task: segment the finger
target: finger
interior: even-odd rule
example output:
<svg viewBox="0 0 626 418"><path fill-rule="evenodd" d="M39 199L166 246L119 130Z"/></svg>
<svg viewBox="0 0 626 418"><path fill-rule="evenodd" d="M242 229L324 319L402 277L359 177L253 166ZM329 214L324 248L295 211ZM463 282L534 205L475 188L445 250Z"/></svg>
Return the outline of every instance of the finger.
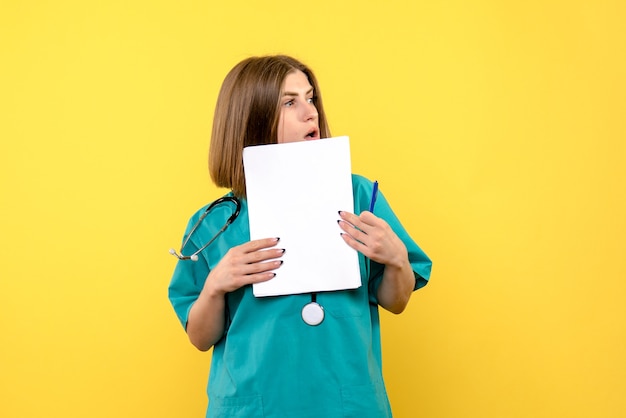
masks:
<svg viewBox="0 0 626 418"><path fill-rule="evenodd" d="M354 225L355 222L359 222L359 220L358 216L352 213L345 211L339 211L339 213L340 219Z"/></svg>
<svg viewBox="0 0 626 418"><path fill-rule="evenodd" d="M340 218L338 221L339 225L347 232L349 232L348 228L355 229L360 229L361 224L359 217L352 213L343 211L339 211Z"/></svg>
<svg viewBox="0 0 626 418"><path fill-rule="evenodd" d="M275 270L279 269L283 265L283 260L274 260L270 261L267 261L250 264L246 267L247 273L241 279L247 284L257 283L267 281L277 276Z"/></svg>
<svg viewBox="0 0 626 418"><path fill-rule="evenodd" d="M252 264L264 262L268 260L274 259L282 257L285 252L285 249L262 249L257 251L245 254L242 258L242 262L246 264Z"/></svg>
<svg viewBox="0 0 626 418"><path fill-rule="evenodd" d="M252 262L248 259L249 255L242 258L235 258L231 259L230 268L226 271L230 272L231 277L237 278L237 281L243 280L247 283L249 280L246 276L270 272L279 268L283 262L282 260L277 260L275 256L273 260L268 260L265 256L260 260L256 260ZM265 252L264 250L259 252Z"/></svg>
<svg viewBox="0 0 626 418"><path fill-rule="evenodd" d="M279 257L286 251L283 249L269 249L272 247L277 245L279 238L268 238L258 240L250 241L239 246L232 248L228 253L234 264L248 264L255 263Z"/></svg>
<svg viewBox="0 0 626 418"><path fill-rule="evenodd" d="M241 245L240 248L246 252L252 252L267 248L273 247L279 242L280 238L267 238L263 239L253 240Z"/></svg>
<svg viewBox="0 0 626 418"><path fill-rule="evenodd" d="M381 221L381 218L378 217L372 213L368 211L363 211L359 216L359 220L368 225L375 225Z"/></svg>
<svg viewBox="0 0 626 418"><path fill-rule="evenodd" d="M240 272L243 266L281 257L285 251L284 249L277 249L273 248L267 249L268 242L263 242L263 240L257 240L259 241L250 242L231 248L226 254L222 260L222 263L230 266L230 271ZM269 245L276 245L277 240L272 243L270 241Z"/></svg>
<svg viewBox="0 0 626 418"><path fill-rule="evenodd" d="M283 260L273 260L271 261L267 261L250 264L246 266L246 274L255 274L267 272L275 270L281 267L283 263Z"/></svg>
<svg viewBox="0 0 626 418"><path fill-rule="evenodd" d="M338 221L340 227L343 231L354 239L358 241L363 242L367 240L368 234L363 231L354 225L344 220Z"/></svg>
<svg viewBox="0 0 626 418"><path fill-rule="evenodd" d="M361 230L367 234L371 231L372 227L376 227L382 220L376 216L369 212L365 211L358 216L354 214L347 212L343 211L339 213L342 220L351 224L355 228Z"/></svg>
<svg viewBox="0 0 626 418"><path fill-rule="evenodd" d="M270 280L276 276L276 273L272 272L262 272L264 273L259 273L237 276L232 278L228 283L226 288L228 292L232 292L245 286L251 284L258 283Z"/></svg>
<svg viewBox="0 0 626 418"><path fill-rule="evenodd" d="M277 274L274 272L263 272L265 273L261 273L248 275L244 277L242 285L246 285L265 282L270 280L274 278Z"/></svg>
<svg viewBox="0 0 626 418"><path fill-rule="evenodd" d="M356 239L348 233L342 233L341 236L348 246L357 251L368 257L372 254L366 244Z"/></svg>
<svg viewBox="0 0 626 418"><path fill-rule="evenodd" d="M231 291L235 290L243 286L250 284L269 280L276 276L275 270L277 270L282 264L282 260L275 260L266 262L242 265L233 265L225 266L225 270L223 272L228 284L225 286Z"/></svg>

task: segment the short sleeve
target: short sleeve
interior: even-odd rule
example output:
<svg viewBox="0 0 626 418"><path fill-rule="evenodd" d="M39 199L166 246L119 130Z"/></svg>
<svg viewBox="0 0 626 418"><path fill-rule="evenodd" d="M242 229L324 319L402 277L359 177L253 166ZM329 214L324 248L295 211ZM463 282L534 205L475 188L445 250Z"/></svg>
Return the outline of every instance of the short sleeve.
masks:
<svg viewBox="0 0 626 418"><path fill-rule="evenodd" d="M168 297L182 326L186 329L189 312L193 304L198 298L202 290L209 272L209 268L204 257L199 257L198 261L184 260L178 260L168 289ZM185 248L185 254L190 254L194 252L200 247L190 239ZM196 214L189 222L183 240L186 238L199 216Z"/></svg>

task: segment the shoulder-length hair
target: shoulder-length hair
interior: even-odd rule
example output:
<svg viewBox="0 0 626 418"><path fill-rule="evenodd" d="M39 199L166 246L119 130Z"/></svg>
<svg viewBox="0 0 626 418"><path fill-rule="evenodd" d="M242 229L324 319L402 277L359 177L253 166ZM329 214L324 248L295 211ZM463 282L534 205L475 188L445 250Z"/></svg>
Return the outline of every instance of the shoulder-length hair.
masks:
<svg viewBox="0 0 626 418"><path fill-rule="evenodd" d="M240 62L227 74L218 96L214 117L209 152L209 170L212 181L219 187L230 188L236 196L246 198L245 181L242 155L244 147L255 145L274 144L278 141L278 125L280 114L280 97L284 81L288 74L298 70L305 74L314 90L313 102L317 110L321 138L331 137L324 110L319 86L311 69L292 57L281 55L276 56L250 57Z"/></svg>

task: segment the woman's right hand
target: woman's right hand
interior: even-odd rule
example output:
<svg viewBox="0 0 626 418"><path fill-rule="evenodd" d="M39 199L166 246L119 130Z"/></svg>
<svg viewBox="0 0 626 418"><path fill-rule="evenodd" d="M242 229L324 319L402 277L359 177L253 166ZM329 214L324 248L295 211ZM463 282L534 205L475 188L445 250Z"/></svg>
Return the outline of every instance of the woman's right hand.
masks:
<svg viewBox="0 0 626 418"><path fill-rule="evenodd" d="M231 248L209 274L205 283L205 288L209 286L211 293L225 294L236 290L246 285L267 281L273 278L276 274L271 271L280 267L283 262L280 258L286 250L274 248L279 242L279 238L267 238L247 242L241 245Z"/></svg>
<svg viewBox="0 0 626 418"><path fill-rule="evenodd" d="M192 344L202 351L206 351L223 337L225 329L225 294L236 290L246 285L267 281L276 276L271 270L279 268L282 263L280 259L286 250L273 248L279 241L278 237L251 241L230 249L209 274L201 293L190 309L186 327L186 331Z"/></svg>

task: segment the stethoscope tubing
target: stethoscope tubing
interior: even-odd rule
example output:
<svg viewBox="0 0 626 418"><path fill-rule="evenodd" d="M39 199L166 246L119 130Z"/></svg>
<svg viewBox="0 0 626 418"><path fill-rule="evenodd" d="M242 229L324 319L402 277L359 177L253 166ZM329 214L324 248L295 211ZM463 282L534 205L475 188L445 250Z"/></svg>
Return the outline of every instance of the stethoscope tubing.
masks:
<svg viewBox="0 0 626 418"><path fill-rule="evenodd" d="M170 254L174 255L180 260L187 260L198 261L198 254L208 247L219 235L225 231L227 227L235 221L239 214L241 209L241 202L237 197L231 196L225 196L216 200L210 204L192 228L182 244L180 252L176 252L173 248L169 250ZM184 249L191 237L212 209L224 202L229 202L235 204L235 210L231 216L227 220L223 227L205 244L199 249L191 255L186 256L182 253Z"/></svg>

